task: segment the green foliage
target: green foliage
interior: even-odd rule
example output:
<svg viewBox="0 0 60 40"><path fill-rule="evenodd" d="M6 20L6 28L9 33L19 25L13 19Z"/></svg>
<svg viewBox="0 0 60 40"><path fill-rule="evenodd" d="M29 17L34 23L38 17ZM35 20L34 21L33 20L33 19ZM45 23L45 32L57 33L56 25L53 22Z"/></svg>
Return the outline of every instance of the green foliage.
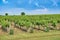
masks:
<svg viewBox="0 0 60 40"><path fill-rule="evenodd" d="M9 27L9 22L7 22L3 20L2 22L1 20L1 25L7 27Z"/></svg>
<svg viewBox="0 0 60 40"><path fill-rule="evenodd" d="M21 12L21 15L25 15L25 13L23 12Z"/></svg>
<svg viewBox="0 0 60 40"><path fill-rule="evenodd" d="M49 32L50 28L48 27L46 27L45 32Z"/></svg>
<svg viewBox="0 0 60 40"><path fill-rule="evenodd" d="M56 27L56 24L59 23L60 23L60 15L30 15L22 16L18 15L14 15L12 16L0 16L0 24L1 24L3 29L7 28L8 26L9 28L10 23L8 22L13 22L18 25L23 27L24 25L27 29L28 28L33 25L33 26L37 25L41 26L40 25L45 27L48 26L48 22L49 23L53 24L51 25L55 27L52 28ZM25 15L24 11L23 13L22 11L21 15ZM47 29L48 29L48 28L47 27Z"/></svg>
<svg viewBox="0 0 60 40"><path fill-rule="evenodd" d="M60 23L60 20L57 20L57 23Z"/></svg>
<svg viewBox="0 0 60 40"><path fill-rule="evenodd" d="M7 27L3 26L2 27L3 31L6 31L7 33Z"/></svg>
<svg viewBox="0 0 60 40"><path fill-rule="evenodd" d="M24 21L20 21L17 23L21 26L24 26L25 24L25 22Z"/></svg>
<svg viewBox="0 0 60 40"><path fill-rule="evenodd" d="M5 32L6 30L7 32L7 28L9 28L10 23L4 20L3 20L0 22L2 26L2 28Z"/></svg>
<svg viewBox="0 0 60 40"><path fill-rule="evenodd" d="M8 16L8 13L5 13L5 16Z"/></svg>
<svg viewBox="0 0 60 40"><path fill-rule="evenodd" d="M30 22L25 22L25 26L28 28L33 24Z"/></svg>
<svg viewBox="0 0 60 40"><path fill-rule="evenodd" d="M49 20L48 23L53 23L53 20Z"/></svg>
<svg viewBox="0 0 60 40"><path fill-rule="evenodd" d="M38 21L37 20L36 25L39 25L42 24Z"/></svg>
<svg viewBox="0 0 60 40"><path fill-rule="evenodd" d="M31 28L30 31L30 33L33 33L33 28Z"/></svg>
<svg viewBox="0 0 60 40"><path fill-rule="evenodd" d="M11 28L9 34L12 35L14 34L14 30L12 29Z"/></svg>
<svg viewBox="0 0 60 40"><path fill-rule="evenodd" d="M55 24L53 21L52 26L56 27L56 22Z"/></svg>

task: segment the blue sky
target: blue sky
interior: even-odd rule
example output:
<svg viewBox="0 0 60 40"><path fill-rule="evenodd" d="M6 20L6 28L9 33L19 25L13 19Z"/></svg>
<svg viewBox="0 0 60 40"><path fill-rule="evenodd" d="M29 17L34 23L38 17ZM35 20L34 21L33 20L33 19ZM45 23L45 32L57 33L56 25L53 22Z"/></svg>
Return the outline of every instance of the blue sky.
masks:
<svg viewBox="0 0 60 40"><path fill-rule="evenodd" d="M60 13L60 0L0 0L0 14L4 15L5 13L9 13L11 15L15 15L16 14L17 15L21 13L21 12L25 12L27 14L55 14Z"/></svg>

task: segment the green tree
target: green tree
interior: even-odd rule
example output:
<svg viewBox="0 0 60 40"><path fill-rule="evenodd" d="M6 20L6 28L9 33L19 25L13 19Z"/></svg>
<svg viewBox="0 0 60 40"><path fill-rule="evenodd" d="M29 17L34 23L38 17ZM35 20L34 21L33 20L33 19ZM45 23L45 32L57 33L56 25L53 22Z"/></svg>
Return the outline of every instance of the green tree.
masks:
<svg viewBox="0 0 60 40"><path fill-rule="evenodd" d="M5 13L6 16L8 16L8 13Z"/></svg>
<svg viewBox="0 0 60 40"><path fill-rule="evenodd" d="M25 15L25 13L23 12L21 12L21 15Z"/></svg>

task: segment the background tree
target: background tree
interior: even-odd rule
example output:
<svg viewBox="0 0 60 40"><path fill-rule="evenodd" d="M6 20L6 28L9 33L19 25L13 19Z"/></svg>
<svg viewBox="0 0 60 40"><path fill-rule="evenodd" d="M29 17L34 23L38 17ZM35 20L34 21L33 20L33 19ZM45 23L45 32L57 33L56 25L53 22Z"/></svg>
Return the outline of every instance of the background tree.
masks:
<svg viewBox="0 0 60 40"><path fill-rule="evenodd" d="M8 16L8 13L5 13L6 16Z"/></svg>
<svg viewBox="0 0 60 40"><path fill-rule="evenodd" d="M23 12L21 12L21 15L25 15L25 13Z"/></svg>

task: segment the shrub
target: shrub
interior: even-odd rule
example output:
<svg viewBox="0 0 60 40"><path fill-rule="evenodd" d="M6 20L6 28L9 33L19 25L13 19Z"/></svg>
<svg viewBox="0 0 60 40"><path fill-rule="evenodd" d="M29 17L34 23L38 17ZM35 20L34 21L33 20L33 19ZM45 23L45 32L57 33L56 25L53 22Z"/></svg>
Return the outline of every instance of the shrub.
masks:
<svg viewBox="0 0 60 40"><path fill-rule="evenodd" d="M57 23L60 23L60 20L57 20Z"/></svg>
<svg viewBox="0 0 60 40"><path fill-rule="evenodd" d="M49 20L48 23L53 23L53 20Z"/></svg>
<svg viewBox="0 0 60 40"><path fill-rule="evenodd" d="M46 27L45 32L49 32L49 27Z"/></svg>
<svg viewBox="0 0 60 40"><path fill-rule="evenodd" d="M14 30L12 29L11 28L9 34L12 35L14 34Z"/></svg>
<svg viewBox="0 0 60 40"><path fill-rule="evenodd" d="M25 25L28 29L31 25L32 27L32 23L30 22L25 22Z"/></svg>
<svg viewBox="0 0 60 40"><path fill-rule="evenodd" d="M8 29L9 27L9 23L4 21L2 23L1 21L2 28L4 31L8 31L7 27Z"/></svg>
<svg viewBox="0 0 60 40"><path fill-rule="evenodd" d="M38 22L37 20L36 25L38 25L38 30L40 30L40 26L41 24L39 20Z"/></svg>
<svg viewBox="0 0 60 40"><path fill-rule="evenodd" d="M56 27L56 23L52 23L52 26Z"/></svg>
<svg viewBox="0 0 60 40"><path fill-rule="evenodd" d="M29 33L33 33L33 27L30 27L28 30Z"/></svg>
<svg viewBox="0 0 60 40"><path fill-rule="evenodd" d="M33 33L33 29L32 30L31 28L30 33Z"/></svg>
<svg viewBox="0 0 60 40"><path fill-rule="evenodd" d="M3 26L2 25L2 30L3 30L7 32L7 27Z"/></svg>

